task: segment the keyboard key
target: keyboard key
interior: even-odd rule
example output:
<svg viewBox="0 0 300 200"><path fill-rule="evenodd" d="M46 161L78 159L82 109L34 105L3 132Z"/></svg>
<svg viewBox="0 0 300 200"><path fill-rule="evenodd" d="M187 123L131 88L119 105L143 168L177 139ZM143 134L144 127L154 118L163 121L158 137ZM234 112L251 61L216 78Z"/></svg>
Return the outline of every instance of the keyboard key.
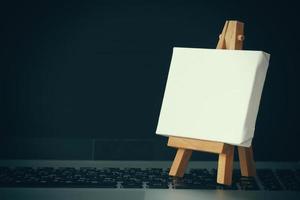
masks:
<svg viewBox="0 0 300 200"><path fill-rule="evenodd" d="M277 176L285 188L286 190L295 191L300 191L300 180L297 178L296 171L295 171L288 169L282 169L280 170L276 170L276 172Z"/></svg>
<svg viewBox="0 0 300 200"><path fill-rule="evenodd" d="M158 181L156 182L150 182L147 184L148 188L167 189L169 188L169 186L168 182Z"/></svg>
<svg viewBox="0 0 300 200"><path fill-rule="evenodd" d="M259 190L258 184L257 183L254 177L241 177L236 181L239 186L240 186L241 190Z"/></svg>
<svg viewBox="0 0 300 200"><path fill-rule="evenodd" d="M282 186L280 184L275 175L271 169L258 169L257 171L257 175L260 180L262 185L263 185L264 189L264 190L275 191L283 190Z"/></svg>

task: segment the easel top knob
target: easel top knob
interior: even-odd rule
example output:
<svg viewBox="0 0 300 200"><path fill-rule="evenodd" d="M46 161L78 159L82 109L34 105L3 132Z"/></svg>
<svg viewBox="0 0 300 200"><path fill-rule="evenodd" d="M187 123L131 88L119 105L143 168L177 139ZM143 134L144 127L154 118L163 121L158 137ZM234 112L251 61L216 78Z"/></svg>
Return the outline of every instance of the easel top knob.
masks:
<svg viewBox="0 0 300 200"><path fill-rule="evenodd" d="M226 49L237 50L241 50L243 46L243 42L245 38L244 35L244 23L237 21L233 21L229 20L231 21L226 21L226 22L223 28L222 32L219 36L219 40L217 45L217 49Z"/></svg>

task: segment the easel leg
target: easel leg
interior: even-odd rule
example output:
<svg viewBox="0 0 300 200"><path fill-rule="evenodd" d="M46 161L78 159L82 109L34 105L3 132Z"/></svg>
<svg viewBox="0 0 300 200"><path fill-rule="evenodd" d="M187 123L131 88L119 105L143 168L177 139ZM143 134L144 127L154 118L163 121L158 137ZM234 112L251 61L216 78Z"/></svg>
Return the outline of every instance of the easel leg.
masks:
<svg viewBox="0 0 300 200"><path fill-rule="evenodd" d="M233 160L234 154L234 146L230 145L229 144L227 151L224 153L219 154L217 177L217 182L221 184L230 185L231 185L232 181Z"/></svg>
<svg viewBox="0 0 300 200"><path fill-rule="evenodd" d="M240 147L239 145L238 150L239 157L240 163L241 175L244 176L255 176L256 174L256 170L255 163L253 157L253 152L252 147L246 148L248 147Z"/></svg>
<svg viewBox="0 0 300 200"><path fill-rule="evenodd" d="M192 154L192 150L184 149L178 149L176 155L169 173L170 176L183 177L185 170L188 164L188 162Z"/></svg>

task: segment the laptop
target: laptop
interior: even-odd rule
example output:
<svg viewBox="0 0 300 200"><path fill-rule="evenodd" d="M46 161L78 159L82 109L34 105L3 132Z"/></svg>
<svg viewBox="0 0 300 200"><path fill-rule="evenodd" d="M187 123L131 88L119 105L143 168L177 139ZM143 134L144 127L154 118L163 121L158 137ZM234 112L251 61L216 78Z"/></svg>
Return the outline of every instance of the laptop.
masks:
<svg viewBox="0 0 300 200"><path fill-rule="evenodd" d="M17 138L9 140L1 145L2 159L0 163L0 200L31 199L76 199L129 199L133 200L164 199L185 199L189 200L198 199L279 199L300 199L300 163L296 161L288 162L260 161L256 162L257 177L241 177L238 161L234 162L233 179L232 185L227 186L216 183L216 177L217 157L209 154L196 153L189 165L183 178L170 177L168 173L175 150L166 147L164 138L152 141L125 139L117 142L113 140L91 140L91 146L86 145L84 150L84 138L81 142L68 139L48 139L43 138L27 139ZM160 156L150 158L142 144L152 153L156 151L148 147L150 143L157 148L158 153L153 153ZM118 144L117 152L105 147ZM139 158L139 151L144 154L145 160ZM90 151L91 155L82 155L84 151ZM24 151L17 151L18 147ZM107 160L100 160L99 156ZM122 147L123 153L119 153ZM101 145L100 149L96 146ZM116 158L121 160L113 160Z"/></svg>

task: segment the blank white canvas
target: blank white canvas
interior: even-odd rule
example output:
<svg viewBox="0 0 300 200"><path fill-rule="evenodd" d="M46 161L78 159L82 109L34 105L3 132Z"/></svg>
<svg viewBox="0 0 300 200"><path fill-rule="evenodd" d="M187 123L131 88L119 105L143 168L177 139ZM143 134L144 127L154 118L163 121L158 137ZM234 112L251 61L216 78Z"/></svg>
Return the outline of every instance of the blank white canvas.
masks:
<svg viewBox="0 0 300 200"><path fill-rule="evenodd" d="M161 135L182 137L213 141L217 141L236 145L250 147L254 133L256 120L261 96L269 61L270 54L260 51L230 50L183 48L174 48L166 86L157 128L156 133Z"/></svg>

